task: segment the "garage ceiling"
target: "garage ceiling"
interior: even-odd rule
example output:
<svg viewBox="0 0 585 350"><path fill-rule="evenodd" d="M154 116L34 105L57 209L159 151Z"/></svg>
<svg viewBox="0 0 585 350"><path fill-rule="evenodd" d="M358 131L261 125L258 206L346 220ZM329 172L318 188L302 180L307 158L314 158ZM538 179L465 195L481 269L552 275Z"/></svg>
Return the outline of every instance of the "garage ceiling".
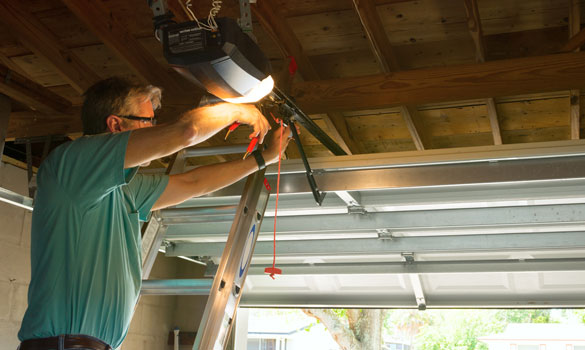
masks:
<svg viewBox="0 0 585 350"><path fill-rule="evenodd" d="M585 87L585 53L577 52L585 41L581 25L585 12L585 1L529 0L301 0L259 0L252 6L253 34L272 63L278 86L290 93L302 109L351 156L334 157L306 130L300 134L321 189L329 192L322 207L315 206L304 177L298 151L289 146L284 167L277 236L278 262L286 274L273 281L261 273L271 261L272 198L254 257L242 305L326 306L477 307L585 306L584 157L582 91ZM22 0L0 2L0 92L10 98L7 141L80 136L79 110L83 91L95 81L115 74L164 87L162 120L168 120L197 103L201 92L166 66L159 43L153 37L150 9L145 1ZM187 224L180 213L168 211L167 255L219 258L243 186L239 184L184 205L192 210ZM239 17L238 1L224 0L220 16ZM211 1L194 1L196 15L202 19L208 13ZM240 127L229 140L233 144L245 143L248 131ZM217 157L190 158L192 167L217 161ZM168 0L179 21L187 19L176 0ZM200 146L225 145L223 134ZM299 67L294 77L287 71L292 56ZM169 163L163 158L148 171L159 171Z"/></svg>

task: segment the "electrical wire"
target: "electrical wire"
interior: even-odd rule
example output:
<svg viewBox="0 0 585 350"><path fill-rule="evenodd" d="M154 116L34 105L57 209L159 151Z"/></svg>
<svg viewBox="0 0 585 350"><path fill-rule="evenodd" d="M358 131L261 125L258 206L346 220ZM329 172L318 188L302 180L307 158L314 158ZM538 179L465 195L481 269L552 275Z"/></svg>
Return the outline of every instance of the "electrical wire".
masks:
<svg viewBox="0 0 585 350"><path fill-rule="evenodd" d="M207 18L207 23L198 20L191 8L192 7L191 0L185 0L185 4L180 0L179 1L183 9L191 20L196 22L200 29L211 31L218 31L218 26L215 18L220 10L221 10L222 0L212 0L211 4L212 7Z"/></svg>

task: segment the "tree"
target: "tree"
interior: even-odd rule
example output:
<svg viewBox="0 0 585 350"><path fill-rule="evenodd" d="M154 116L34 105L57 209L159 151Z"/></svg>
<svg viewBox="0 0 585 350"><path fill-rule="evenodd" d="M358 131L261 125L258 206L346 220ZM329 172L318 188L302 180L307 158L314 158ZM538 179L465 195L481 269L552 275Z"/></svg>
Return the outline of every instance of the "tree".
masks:
<svg viewBox="0 0 585 350"><path fill-rule="evenodd" d="M514 309L512 310L501 310L496 314L496 318L506 323L555 323L551 319L551 309Z"/></svg>
<svg viewBox="0 0 585 350"><path fill-rule="evenodd" d="M394 333L407 340L409 344L413 344L416 337L419 333L422 327L432 324L433 320L428 312L421 312L413 309L411 310L398 310L393 313L389 319L391 325L390 327L390 333Z"/></svg>
<svg viewBox="0 0 585 350"><path fill-rule="evenodd" d="M382 343L382 333L384 321L386 314L385 310L374 309L302 309L308 315L316 318L324 324L342 350L376 350L381 349Z"/></svg>
<svg viewBox="0 0 585 350"><path fill-rule="evenodd" d="M422 327L416 341L416 350L487 350L488 348L486 344L479 342L478 338L486 335L501 332L506 325L495 317L497 312L492 310L427 310L427 315L432 318L432 322Z"/></svg>

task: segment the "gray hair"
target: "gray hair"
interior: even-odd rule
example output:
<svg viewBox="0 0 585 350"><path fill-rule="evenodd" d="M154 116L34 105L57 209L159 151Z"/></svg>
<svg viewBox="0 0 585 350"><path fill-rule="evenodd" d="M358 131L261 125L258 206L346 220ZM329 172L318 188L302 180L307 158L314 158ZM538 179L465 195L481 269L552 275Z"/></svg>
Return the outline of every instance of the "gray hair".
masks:
<svg viewBox="0 0 585 350"><path fill-rule="evenodd" d="M160 88L152 85L140 85L132 83L125 79L118 77L113 77L101 81L95 84L86 91L81 114L84 134L89 135L103 133L107 131L106 119L110 115L132 115L137 113L139 103L150 100L152 104L153 110L159 109L161 105L162 92Z"/></svg>

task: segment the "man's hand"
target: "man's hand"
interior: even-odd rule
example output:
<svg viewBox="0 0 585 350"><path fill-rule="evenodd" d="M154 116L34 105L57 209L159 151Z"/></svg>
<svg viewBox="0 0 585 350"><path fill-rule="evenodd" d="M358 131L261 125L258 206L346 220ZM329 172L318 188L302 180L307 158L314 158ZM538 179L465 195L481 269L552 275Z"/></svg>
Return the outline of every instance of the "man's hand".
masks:
<svg viewBox="0 0 585 350"><path fill-rule="evenodd" d="M264 150L262 154L266 164L267 165L278 162L279 158L279 148L282 147L282 153L283 155L289 143L292 138L292 133L289 126L283 129L279 128L273 132L271 136L268 145L268 149ZM282 130L282 146L280 146L280 140L281 132Z"/></svg>
<svg viewBox="0 0 585 350"><path fill-rule="evenodd" d="M222 103L211 106L198 108L185 112L180 118L173 122L152 127L136 129L132 131L127 146L124 167L130 168L174 153L181 149L195 145L205 141L220 131L236 122L249 125L255 130L250 134L250 138L257 136L261 144L271 126L258 109L251 105ZM151 109L150 115L154 114Z"/></svg>
<svg viewBox="0 0 585 350"><path fill-rule="evenodd" d="M227 108L231 107L235 122L252 126L254 130L249 136L250 139L254 137L259 137L259 143L263 143L265 135L271 128L267 120L262 114L256 107L252 105L242 104L228 104Z"/></svg>

